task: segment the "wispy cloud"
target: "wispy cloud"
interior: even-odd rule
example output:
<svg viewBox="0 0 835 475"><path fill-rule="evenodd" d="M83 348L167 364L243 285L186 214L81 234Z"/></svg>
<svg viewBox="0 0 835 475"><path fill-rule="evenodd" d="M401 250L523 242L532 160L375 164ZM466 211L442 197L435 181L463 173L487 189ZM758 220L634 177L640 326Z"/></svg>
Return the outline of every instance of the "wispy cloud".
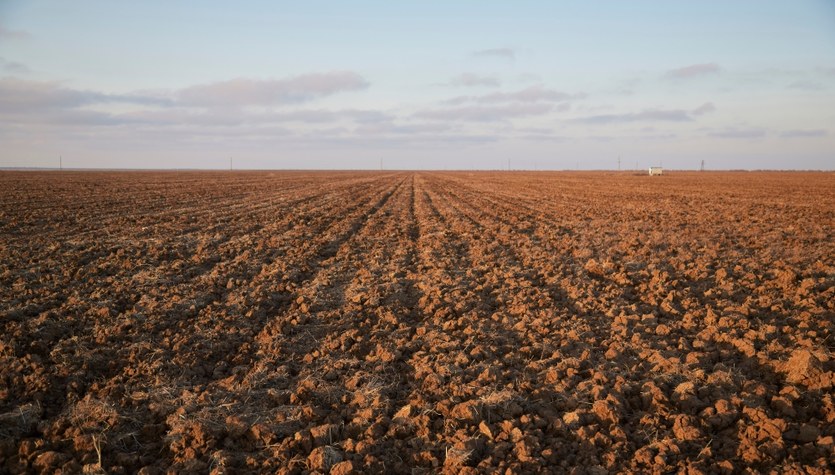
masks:
<svg viewBox="0 0 835 475"><path fill-rule="evenodd" d="M805 80L798 80L789 84L788 87L790 89L806 91L820 91L826 89L824 85L820 83L815 81Z"/></svg>
<svg viewBox="0 0 835 475"><path fill-rule="evenodd" d="M629 96L635 94L637 88L638 88L642 81L640 78L629 78L617 82L616 86L613 92L620 95Z"/></svg>
<svg viewBox="0 0 835 475"><path fill-rule="evenodd" d="M299 110L284 112L260 112L238 109L212 109L199 110L184 108L165 108L167 109L133 111L110 116L114 122L125 123L140 123L149 125L162 126L185 124L208 126L231 126L246 125L260 127L269 124L331 124L344 121L359 124L373 124L392 121L395 117L380 111L351 109L333 110L316 109L310 110Z"/></svg>
<svg viewBox="0 0 835 475"><path fill-rule="evenodd" d="M28 32L21 30L16 30L10 29L1 24L0 25L0 39L13 40L29 39L31 36Z"/></svg>
<svg viewBox="0 0 835 475"><path fill-rule="evenodd" d="M394 113L364 109L296 109L285 103L269 104L265 107L215 107L205 102L183 99L181 90L149 90L118 94L72 88L60 82L38 81L4 77L0 81L0 135L24 140L38 134L59 134L66 139L81 142L113 143L142 146L147 142L166 143L168 147L195 147L231 140L241 143L280 143L290 146L308 146L373 143L394 147L400 137L416 146L426 143L477 143L491 138L475 134L459 134L450 130L450 124L397 125ZM279 91L288 91L292 99L324 96L346 88L361 87L365 81L308 81L302 86L292 80L279 82ZM255 96L235 97L234 105L248 104ZM116 108L102 107L117 103L125 105Z"/></svg>
<svg viewBox="0 0 835 475"><path fill-rule="evenodd" d="M829 135L828 131L823 129L798 129L794 130L788 130L781 133L779 137L788 138L812 138L825 137Z"/></svg>
<svg viewBox="0 0 835 475"><path fill-rule="evenodd" d="M6 123L78 126L137 124L158 127L187 124L194 124L207 127L249 125L262 126L266 124L295 122L306 123L324 123L346 121L357 123L373 123L394 119L391 115L379 111L356 109L329 110L251 111L246 105L281 106L325 96L344 90L354 90L366 87L368 83L358 75L351 73L326 73L306 75L283 80L263 81L242 79L170 91L140 91L121 94L75 89L58 82L27 80L12 77L0 78L0 121ZM103 112L97 106L118 103L135 105L134 109L119 113Z"/></svg>
<svg viewBox="0 0 835 475"><path fill-rule="evenodd" d="M22 63L14 61L9 61L2 57L0 57L0 69L9 73L22 74L31 72L27 66Z"/></svg>
<svg viewBox="0 0 835 475"><path fill-rule="evenodd" d="M60 83L54 82L36 81L13 78L1 78L0 83L0 108L3 112L30 113L48 109L54 110L80 107L95 104L120 102L150 105L167 105L171 102L165 99L132 94L109 94L93 91L80 90L63 87Z"/></svg>
<svg viewBox="0 0 835 475"><path fill-rule="evenodd" d="M707 102L692 110L678 109L646 109L639 112L635 112L615 114L599 114L573 119L574 122L599 125L638 122L690 122L694 121L696 117L716 111L715 105L711 102Z"/></svg>
<svg viewBox="0 0 835 475"><path fill-rule="evenodd" d="M514 60L516 56L515 50L511 48L493 48L491 49L485 49L476 51L472 53L473 56L478 57L491 57L504 59L509 60Z"/></svg>
<svg viewBox="0 0 835 475"><path fill-rule="evenodd" d="M615 114L604 114L585 117L574 119L575 122L598 125L624 123L650 121L673 122L689 122L694 120L688 111L677 109L651 109L635 113Z"/></svg>
<svg viewBox="0 0 835 475"><path fill-rule="evenodd" d="M552 133L534 133L522 134L515 136L516 139L534 142L541 142L564 143L569 141L574 138L570 137L554 134L556 133L550 132Z"/></svg>
<svg viewBox="0 0 835 475"><path fill-rule="evenodd" d="M721 69L717 63L704 63L702 64L696 64L670 70L666 72L665 76L674 79L684 79L720 73Z"/></svg>
<svg viewBox="0 0 835 475"><path fill-rule="evenodd" d="M446 100L444 103L452 105L461 104L470 102L484 104L495 103L518 102L556 102L586 98L586 93L567 93L546 88L539 86L534 86L513 92L500 92L477 96L460 96Z"/></svg>
<svg viewBox="0 0 835 475"><path fill-rule="evenodd" d="M114 124L135 124L153 127L165 127L187 125L195 127L204 127L208 128L219 127L232 127L246 124L252 119L240 111L226 111L219 113L214 111L196 110L189 110L181 108L164 108L166 109L149 110L149 109L126 112L118 114L107 114L109 121Z"/></svg>
<svg viewBox="0 0 835 475"><path fill-rule="evenodd" d="M300 110L269 115L270 118L281 122L327 123L343 120L348 120L365 124L371 124L385 122L393 120L394 116L380 111L372 110L347 109L339 110L329 110L318 109L314 110Z"/></svg>
<svg viewBox="0 0 835 475"><path fill-rule="evenodd" d="M712 102L707 102L690 112L694 116L698 116L710 113L716 111L716 108Z"/></svg>
<svg viewBox="0 0 835 475"><path fill-rule="evenodd" d="M491 76L483 76L472 73L464 73L451 79L449 85L461 87L475 87L479 86L498 87L500 84L499 80L495 77Z"/></svg>
<svg viewBox="0 0 835 475"><path fill-rule="evenodd" d="M355 91L365 89L370 85L360 74L349 71L336 71L334 72L309 74L283 79L262 80L242 78L189 87L178 92L177 96L181 102L188 105L208 107L240 107L252 105L270 105L300 103L346 91Z"/></svg>
<svg viewBox="0 0 835 475"><path fill-rule="evenodd" d="M757 127L741 128L730 127L721 130L709 132L708 136L727 139L756 139L765 137L767 133L766 129Z"/></svg>
<svg viewBox="0 0 835 475"><path fill-rule="evenodd" d="M198 85L174 91L141 91L123 94L114 94L69 88L58 82L26 80L12 77L0 78L0 109L4 112L19 112L30 113L47 109L56 110L110 103L124 103L170 107L215 108L232 109L255 105L262 106L274 106L300 103L342 92L360 90L368 87L368 82L356 73L348 72L333 72L299 76L285 79L269 80L247 79L243 78L203 85ZM362 112L355 111L354 120L374 120L371 115L362 116ZM7 67L9 63L1 59L0 66ZM12 68L25 66L11 63Z"/></svg>
<svg viewBox="0 0 835 475"><path fill-rule="evenodd" d="M450 132L451 128L449 125L441 123L429 123L417 124L399 125L392 122L382 122L374 124L363 124L355 128L353 132L363 136L396 135L407 135L436 134Z"/></svg>
<svg viewBox="0 0 835 475"><path fill-rule="evenodd" d="M552 110L553 106L549 104L535 104L514 103L505 105L485 106L477 105L443 109L434 109L417 112L414 116L418 118L437 120L464 121L483 122L500 121L514 118L547 114Z"/></svg>

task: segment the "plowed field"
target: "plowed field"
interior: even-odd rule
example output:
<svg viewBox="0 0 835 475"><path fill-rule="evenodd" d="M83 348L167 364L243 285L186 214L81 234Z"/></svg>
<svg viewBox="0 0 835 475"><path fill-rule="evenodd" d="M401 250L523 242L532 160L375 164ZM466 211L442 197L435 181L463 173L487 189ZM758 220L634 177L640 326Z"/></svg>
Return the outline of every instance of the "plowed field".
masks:
<svg viewBox="0 0 835 475"><path fill-rule="evenodd" d="M0 173L0 473L262 473L351 472L545 473L799 471L826 473L833 467L835 426L835 173L677 173L655 178L624 173L200 173L61 173L5 172Z"/></svg>

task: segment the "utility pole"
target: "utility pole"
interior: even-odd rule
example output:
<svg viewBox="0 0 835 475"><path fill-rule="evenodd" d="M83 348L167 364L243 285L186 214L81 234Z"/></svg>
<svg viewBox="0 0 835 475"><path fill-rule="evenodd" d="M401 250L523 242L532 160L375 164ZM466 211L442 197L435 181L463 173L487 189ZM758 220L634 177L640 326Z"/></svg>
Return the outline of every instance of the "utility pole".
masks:
<svg viewBox="0 0 835 475"><path fill-rule="evenodd" d="M63 170L62 161L62 157L63 156L59 155L59 170Z"/></svg>
<svg viewBox="0 0 835 475"><path fill-rule="evenodd" d="M701 162L700 170L702 173L705 169L705 163L704 158Z"/></svg>
<svg viewBox="0 0 835 475"><path fill-rule="evenodd" d="M233 169L233 159L230 155L229 161L230 171L234 170Z"/></svg>

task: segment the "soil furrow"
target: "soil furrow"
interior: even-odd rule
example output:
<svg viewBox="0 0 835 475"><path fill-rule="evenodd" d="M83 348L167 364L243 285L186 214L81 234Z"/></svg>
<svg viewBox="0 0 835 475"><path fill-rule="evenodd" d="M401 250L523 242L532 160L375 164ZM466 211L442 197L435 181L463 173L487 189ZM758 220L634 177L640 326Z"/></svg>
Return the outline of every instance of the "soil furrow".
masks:
<svg viewBox="0 0 835 475"><path fill-rule="evenodd" d="M0 473L641 473L830 472L835 434L835 323L835 175L824 173L671 173L655 178L628 173L346 172L88 173L0 172Z"/></svg>

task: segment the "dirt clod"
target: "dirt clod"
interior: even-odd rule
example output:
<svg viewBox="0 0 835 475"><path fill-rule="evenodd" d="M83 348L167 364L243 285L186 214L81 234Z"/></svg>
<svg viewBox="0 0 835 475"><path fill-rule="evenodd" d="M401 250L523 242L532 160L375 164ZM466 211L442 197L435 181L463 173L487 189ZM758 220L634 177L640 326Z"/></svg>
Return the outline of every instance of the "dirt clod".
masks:
<svg viewBox="0 0 835 475"><path fill-rule="evenodd" d="M327 472L336 464L344 460L342 452L337 449L330 446L316 447L308 457L308 462L311 469Z"/></svg>

